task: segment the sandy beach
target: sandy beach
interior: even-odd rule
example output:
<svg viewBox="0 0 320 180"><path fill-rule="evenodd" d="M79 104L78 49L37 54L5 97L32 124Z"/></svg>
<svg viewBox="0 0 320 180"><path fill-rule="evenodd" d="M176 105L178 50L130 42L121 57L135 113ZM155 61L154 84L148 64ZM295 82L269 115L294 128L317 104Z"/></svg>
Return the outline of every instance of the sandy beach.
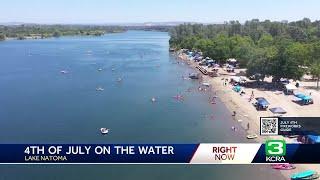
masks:
<svg viewBox="0 0 320 180"><path fill-rule="evenodd" d="M280 136L259 136L260 132L260 117L275 116L271 111L258 111L249 100L252 91L255 97L265 97L270 103L269 108L278 107L282 107L288 112L283 116L294 117L315 117L319 116L320 104L320 92L315 90L316 82L306 81L299 81L300 85L297 91L309 94L311 93L314 100L314 104L303 106L293 102L294 96L290 95L289 96L275 91L252 88L243 88L246 94L241 96L240 94L232 90L232 86L230 83L224 84L224 79L230 79L238 73L246 69L235 69L235 73L229 73L223 68L218 68L219 77L211 77L204 75L202 75L201 81L211 84L212 92L219 97L221 101L225 104L230 111L230 116L233 111L236 111L235 121L238 121L247 132L247 134L257 134L259 137L251 141L263 143L268 139L285 139L288 143L296 141L295 139L291 139ZM280 172L287 178L290 179L290 175L294 173L306 170L314 170L320 173L320 167L315 164L301 164L297 165L295 170L285 170ZM196 62L190 60L186 54L179 54L177 59L183 60L192 67L195 68L200 65ZM264 81L271 82L271 78L266 78ZM249 129L247 129L247 125L249 122Z"/></svg>

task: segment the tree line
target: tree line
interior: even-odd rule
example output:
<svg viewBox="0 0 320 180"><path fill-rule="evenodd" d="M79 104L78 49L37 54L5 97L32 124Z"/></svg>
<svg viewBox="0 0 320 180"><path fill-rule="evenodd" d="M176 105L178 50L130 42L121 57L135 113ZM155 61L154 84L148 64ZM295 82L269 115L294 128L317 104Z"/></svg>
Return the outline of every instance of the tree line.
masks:
<svg viewBox="0 0 320 180"><path fill-rule="evenodd" d="M123 32L129 30L157 31L168 32L172 26L161 25L149 26L125 26L93 25L53 25L31 24L22 24L20 25L12 25L6 26L4 25L0 25L0 41L9 38L15 38L20 40L25 39L28 37L41 38L56 37L72 35L87 35L100 36L106 33L110 33Z"/></svg>
<svg viewBox="0 0 320 180"><path fill-rule="evenodd" d="M257 19L250 20L242 24L237 21L232 21L221 24L213 24L209 25L197 24L185 24L174 27L170 31L170 46L173 48L183 48L193 50L199 50L203 52L205 56L208 56L216 60L220 63L225 63L226 59L231 58L235 58L239 60L241 66L247 68L247 76L259 74L262 80L267 76L272 76L274 81L277 82L282 78L286 78L298 80L306 73L311 73L319 82L320 74L320 21L311 21L308 17L298 21L292 22L283 21L279 22L273 22L268 20L260 21Z"/></svg>
<svg viewBox="0 0 320 180"><path fill-rule="evenodd" d="M122 27L118 26L109 26L87 25L48 25L28 24L24 24L20 25L14 25L8 26L0 25L0 40L4 40L7 38L11 38L24 39L27 37L38 37L42 38L53 37L57 37L69 35L89 35L100 36L106 33L112 33L125 31L126 30Z"/></svg>

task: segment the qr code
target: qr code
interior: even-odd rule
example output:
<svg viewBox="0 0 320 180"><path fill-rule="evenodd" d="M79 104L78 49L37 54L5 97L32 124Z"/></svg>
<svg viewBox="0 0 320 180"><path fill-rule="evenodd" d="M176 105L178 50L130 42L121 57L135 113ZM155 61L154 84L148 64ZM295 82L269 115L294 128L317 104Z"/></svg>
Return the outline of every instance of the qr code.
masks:
<svg viewBox="0 0 320 180"><path fill-rule="evenodd" d="M261 117L260 122L260 134L263 135L278 135L278 118L265 118Z"/></svg>

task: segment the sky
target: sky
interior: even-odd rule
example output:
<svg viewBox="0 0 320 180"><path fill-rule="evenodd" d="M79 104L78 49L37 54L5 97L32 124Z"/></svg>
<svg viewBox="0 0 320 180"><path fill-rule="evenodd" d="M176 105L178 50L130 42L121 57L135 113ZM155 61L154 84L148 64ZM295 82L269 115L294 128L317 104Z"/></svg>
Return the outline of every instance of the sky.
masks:
<svg viewBox="0 0 320 180"><path fill-rule="evenodd" d="M320 20L320 0L5 0L1 2L0 11L0 22L48 23L85 24L124 23L163 22L181 21L186 22L217 23L232 20L238 20L241 22L257 18L261 20L269 19L275 21L287 20L292 21L298 20L307 17L313 20Z"/></svg>

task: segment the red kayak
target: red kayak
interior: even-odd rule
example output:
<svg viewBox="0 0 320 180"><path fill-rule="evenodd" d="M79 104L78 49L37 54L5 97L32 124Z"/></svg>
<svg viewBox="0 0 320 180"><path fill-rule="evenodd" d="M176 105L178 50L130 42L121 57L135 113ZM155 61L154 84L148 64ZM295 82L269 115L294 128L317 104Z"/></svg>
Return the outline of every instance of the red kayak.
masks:
<svg viewBox="0 0 320 180"><path fill-rule="evenodd" d="M282 170L291 170L297 168L293 165L291 164L273 164L271 165L273 169Z"/></svg>

